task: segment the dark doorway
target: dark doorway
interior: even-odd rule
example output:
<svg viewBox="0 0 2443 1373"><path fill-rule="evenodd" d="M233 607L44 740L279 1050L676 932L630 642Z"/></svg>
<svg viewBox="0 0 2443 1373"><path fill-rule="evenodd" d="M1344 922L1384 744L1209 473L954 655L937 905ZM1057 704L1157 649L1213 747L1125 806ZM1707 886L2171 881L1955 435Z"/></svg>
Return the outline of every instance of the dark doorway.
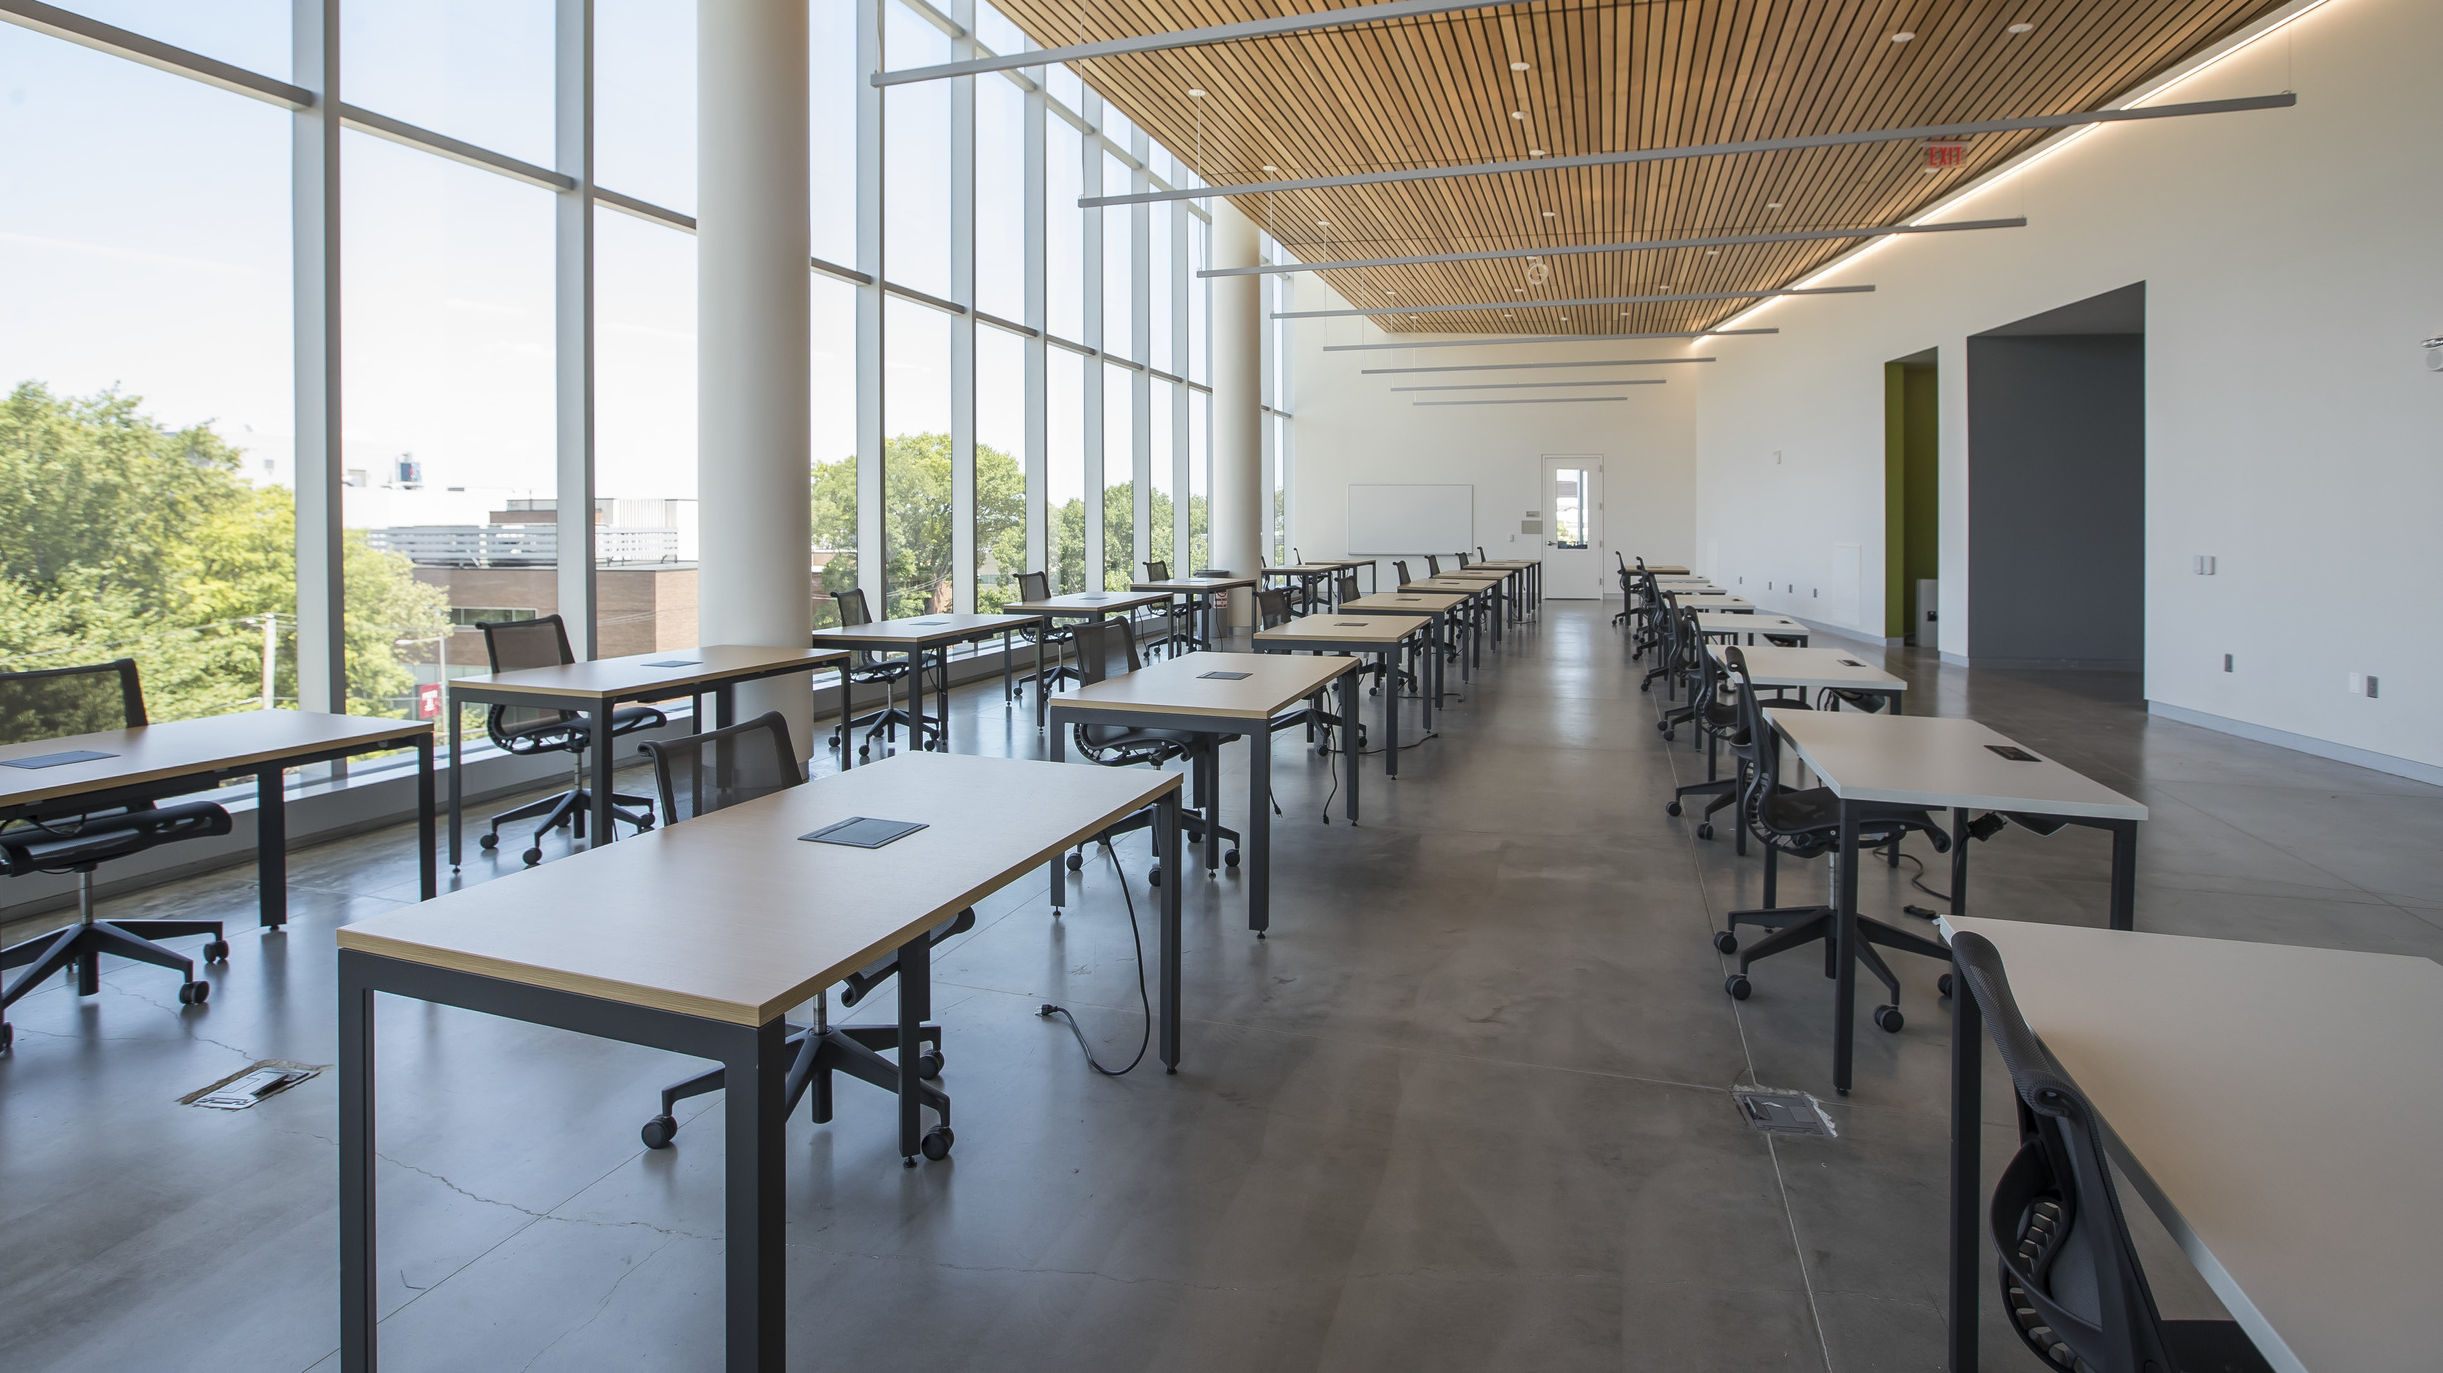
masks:
<svg viewBox="0 0 2443 1373"><path fill-rule="evenodd" d="M1981 665L2138 670L2144 653L2145 460L2144 283L2137 283L1968 338L1969 656Z"/></svg>
<svg viewBox="0 0 2443 1373"><path fill-rule="evenodd" d="M1939 574L1939 420L1937 352L1931 349L1886 364L1886 637L1935 647L1933 591Z"/></svg>

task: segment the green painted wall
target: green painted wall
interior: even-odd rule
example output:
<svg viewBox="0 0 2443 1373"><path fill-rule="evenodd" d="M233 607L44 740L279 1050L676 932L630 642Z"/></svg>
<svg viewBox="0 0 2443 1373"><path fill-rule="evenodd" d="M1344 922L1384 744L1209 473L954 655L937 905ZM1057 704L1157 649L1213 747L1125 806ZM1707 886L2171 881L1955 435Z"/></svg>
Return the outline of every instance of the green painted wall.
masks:
<svg viewBox="0 0 2443 1373"><path fill-rule="evenodd" d="M1937 370L1930 366L1907 366L1894 361L1885 365L1886 447L1886 636L1896 638L1908 635L1915 620L1915 581L1939 576L1939 425Z"/></svg>

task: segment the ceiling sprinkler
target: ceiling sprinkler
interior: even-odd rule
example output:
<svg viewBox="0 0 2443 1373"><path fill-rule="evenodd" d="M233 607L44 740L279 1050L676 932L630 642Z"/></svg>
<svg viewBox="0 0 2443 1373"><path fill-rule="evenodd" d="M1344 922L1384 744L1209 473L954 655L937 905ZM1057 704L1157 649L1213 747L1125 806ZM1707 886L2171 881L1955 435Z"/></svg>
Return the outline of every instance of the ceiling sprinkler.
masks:
<svg viewBox="0 0 2443 1373"><path fill-rule="evenodd" d="M1551 273L1550 266L1539 258L1530 257L1525 272L1526 281L1532 286L1541 287L1548 283Z"/></svg>

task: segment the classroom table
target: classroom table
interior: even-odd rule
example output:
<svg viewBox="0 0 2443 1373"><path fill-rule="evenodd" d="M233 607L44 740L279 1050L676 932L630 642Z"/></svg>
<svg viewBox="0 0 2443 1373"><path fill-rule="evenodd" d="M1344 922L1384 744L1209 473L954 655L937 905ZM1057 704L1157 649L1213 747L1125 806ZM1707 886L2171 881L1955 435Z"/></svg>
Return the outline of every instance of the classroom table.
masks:
<svg viewBox="0 0 2443 1373"><path fill-rule="evenodd" d="M1447 569L1437 576L1443 580L1480 583L1490 586L1495 594L1497 645L1499 626L1504 623L1518 624L1523 618L1517 586L1512 583L1517 574L1477 564L1465 568Z"/></svg>
<svg viewBox="0 0 2443 1373"><path fill-rule="evenodd" d="M1469 663L1453 627L1452 614L1469 601L1469 593L1416 592L1412 593L1377 593L1346 602L1342 610L1367 615L1391 614L1421 616L1429 621L1429 653L1433 707L1438 710L1444 706L1447 657L1458 657L1464 683L1469 677Z"/></svg>
<svg viewBox="0 0 2443 1373"><path fill-rule="evenodd" d="M1834 904L1838 934L1835 952L1834 1083L1843 1095L1851 1089L1857 938L1859 803L1883 803L1952 811L1950 906L1954 915L1966 909L1969 814L1975 810L2039 816L2106 830L2113 840L2108 919L2113 929L2128 930L2133 925L2137 828L2148 808L1970 719L1767 708L1765 718L1839 801L1840 827Z"/></svg>
<svg viewBox="0 0 2443 1373"><path fill-rule="evenodd" d="M1898 714L1907 685L1906 680L1868 663L1844 649L1763 645L1741 649L1750 680L1755 687L1837 692L1882 696L1890 712ZM1725 654L1730 645L1707 642L1706 651L1716 662L1727 662Z"/></svg>
<svg viewBox="0 0 2443 1373"><path fill-rule="evenodd" d="M1811 628L1803 622L1783 616L1706 608L1697 610L1699 631L1710 640L1724 635L1736 643L1742 635L1749 644L1757 643L1759 635L1775 639L1796 639L1802 647L1811 636Z"/></svg>
<svg viewBox="0 0 2443 1373"><path fill-rule="evenodd" d="M1341 571L1366 571L1369 591L1379 589L1379 568L1374 558L1322 558L1307 560L1316 565L1329 566Z"/></svg>
<svg viewBox="0 0 2443 1373"><path fill-rule="evenodd" d="M2435 1314L2443 1307L2443 1273L2433 1262L2434 1217L2443 1211L2443 1175L2434 1167L2433 1144L2443 1126L2443 967L2426 958L1952 916L1941 921L1944 939L1975 932L1997 949L2019 1010L2053 1061L2093 1104L2114 1161L2273 1369L2408 1373L2436 1368ZM1954 973L1948 1367L1960 1373L1978 1369L1979 1300L1994 1284L1980 1162L1984 1049L1982 1011Z"/></svg>
<svg viewBox="0 0 2443 1373"><path fill-rule="evenodd" d="M1042 622L1041 616L1022 614L939 613L893 618L852 626L832 626L814 630L810 638L815 648L900 653L908 659L912 747L925 747L921 735L931 729L937 751L949 752L949 650L952 645L997 635L1002 639L1005 701L1011 682L1011 633ZM938 725L928 716L923 705L927 655L934 657ZM848 724L854 714L844 710L842 714L840 764L843 771L851 767Z"/></svg>
<svg viewBox="0 0 2443 1373"><path fill-rule="evenodd" d="M1481 666L1488 616L1480 603L1492 601L1498 588L1479 579L1456 579L1444 577L1423 579L1404 583L1397 588L1400 594L1457 594L1468 603L1457 612L1463 637L1462 643L1463 680L1473 666ZM1497 621L1494 626L1495 642L1497 647L1499 627Z"/></svg>
<svg viewBox="0 0 2443 1373"><path fill-rule="evenodd" d="M846 665L847 653L806 648L713 645L448 679L446 707L450 768L448 787L448 851L453 870L461 864L463 704L515 705L561 710L584 716L590 735L590 843L597 847L614 841L612 711L620 703L645 703L690 695L699 703L707 689L715 695L717 725L733 724L735 687L740 683ZM850 683L842 670L837 691L843 718L848 718Z"/></svg>
<svg viewBox="0 0 2443 1373"><path fill-rule="evenodd" d="M1429 621L1413 616L1394 615L1358 617L1341 610L1303 616L1255 634L1253 642L1258 653L1289 653L1301 651L1357 655L1371 653L1382 666L1381 711L1385 737L1384 752L1386 778L1398 777L1400 676L1402 651L1414 648L1430 628ZM1423 730L1432 730L1431 694L1423 693ZM1351 726L1350 744L1355 745L1354 715L1345 722Z"/></svg>
<svg viewBox="0 0 2443 1373"><path fill-rule="evenodd" d="M1113 613L1125 614L1159 603L1168 608L1169 594L1157 592L1100 592L1067 593L1039 599L1004 604L1003 611L1041 617L1047 621L1074 620L1100 622ZM1076 671L1062 663L1047 671L1043 658L1044 635L1036 636L1036 669L1038 729L1045 727L1046 702L1059 681L1077 677Z"/></svg>
<svg viewBox="0 0 2443 1373"><path fill-rule="evenodd" d="M1471 609L1467 616L1480 663L1483 642L1489 634L1491 644L1497 653L1500 646L1504 620L1502 615L1503 585L1500 580L1487 576L1469 576L1447 573L1404 583L1398 589L1402 592L1459 592L1480 598L1489 604L1489 610Z"/></svg>
<svg viewBox="0 0 2443 1373"><path fill-rule="evenodd" d="M1166 597L1165 616L1176 643L1180 618L1174 602L1181 597L1187 601L1185 620L1189 628L1187 637L1190 648L1212 648L1217 641L1214 611L1218 597L1234 589L1258 586L1258 578L1226 575L1175 577L1166 580L1133 582L1131 592L1161 592Z"/></svg>
<svg viewBox="0 0 2443 1373"><path fill-rule="evenodd" d="M918 1028L930 1002L930 930L1120 820L1152 805L1157 851L1179 853L1178 777L1149 769L1086 769L1025 760L914 753L815 781L338 931L341 1367L369 1373L375 1362L375 993L381 992L723 1062L726 1072L726 1366L732 1370L781 1370L784 1360L786 1284L784 1114L788 1012L890 950L900 950L900 1081L920 1081ZM1161 1057L1174 1070L1178 1059L1179 887L1170 884L1160 896ZM924 821L927 827L876 849L798 842L798 836L855 816ZM912 1167L923 1108L913 1091L899 1095L900 1151ZM662 1362L691 1363L698 1352L669 1351Z"/></svg>
<svg viewBox="0 0 2443 1373"><path fill-rule="evenodd" d="M1522 574L1522 592L1530 609L1539 609L1543 598L1543 565L1541 559L1488 559L1469 564L1470 568L1489 568Z"/></svg>
<svg viewBox="0 0 2443 1373"><path fill-rule="evenodd" d="M1304 606L1311 607L1316 603L1314 588L1319 583L1329 586L1333 576L1343 565L1337 561L1317 561L1261 568L1261 576L1267 583L1276 579L1296 582L1298 599Z"/></svg>
<svg viewBox="0 0 2443 1373"><path fill-rule="evenodd" d="M1657 576L1684 576L1691 575L1691 569L1685 565L1667 564L1647 564L1641 563L1630 569L1633 575L1640 572L1653 574Z"/></svg>
<svg viewBox="0 0 2443 1373"><path fill-rule="evenodd" d="M1206 816L1205 859L1209 873L1220 867L1218 745L1229 737L1245 736L1249 742L1249 813L1243 838L1249 886L1248 925L1261 937L1269 926L1271 717L1319 693L1337 681L1343 722L1344 811L1351 826L1359 822L1360 769L1355 737L1357 659L1248 653L1198 652L1156 663L1067 693L1052 703L1051 757L1064 760L1067 740L1059 724L1106 724L1187 732L1208 736L1208 743L1193 756L1190 805ZM1052 904L1061 905L1065 889L1066 867L1056 858L1051 867ZM1167 892L1184 879L1185 863L1171 865Z"/></svg>
<svg viewBox="0 0 2443 1373"><path fill-rule="evenodd" d="M206 791L239 777L255 778L259 926L281 928L287 920L285 769L393 748L411 747L416 751L419 884L423 900L437 895L434 739L430 722L283 710L260 710L0 745L0 822L27 816L39 807L71 796L98 809ZM8 760L85 750L103 756L35 768L5 766Z"/></svg>

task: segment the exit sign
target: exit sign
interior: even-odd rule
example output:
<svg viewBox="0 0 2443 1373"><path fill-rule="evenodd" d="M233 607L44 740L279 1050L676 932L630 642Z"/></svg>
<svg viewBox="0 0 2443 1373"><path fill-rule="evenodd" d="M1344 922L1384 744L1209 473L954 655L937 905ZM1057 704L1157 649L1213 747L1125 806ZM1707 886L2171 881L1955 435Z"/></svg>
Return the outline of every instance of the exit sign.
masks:
<svg viewBox="0 0 2443 1373"><path fill-rule="evenodd" d="M1926 144L1926 165L1933 168L1952 167L1963 165L1966 142L1950 140L1934 140Z"/></svg>

